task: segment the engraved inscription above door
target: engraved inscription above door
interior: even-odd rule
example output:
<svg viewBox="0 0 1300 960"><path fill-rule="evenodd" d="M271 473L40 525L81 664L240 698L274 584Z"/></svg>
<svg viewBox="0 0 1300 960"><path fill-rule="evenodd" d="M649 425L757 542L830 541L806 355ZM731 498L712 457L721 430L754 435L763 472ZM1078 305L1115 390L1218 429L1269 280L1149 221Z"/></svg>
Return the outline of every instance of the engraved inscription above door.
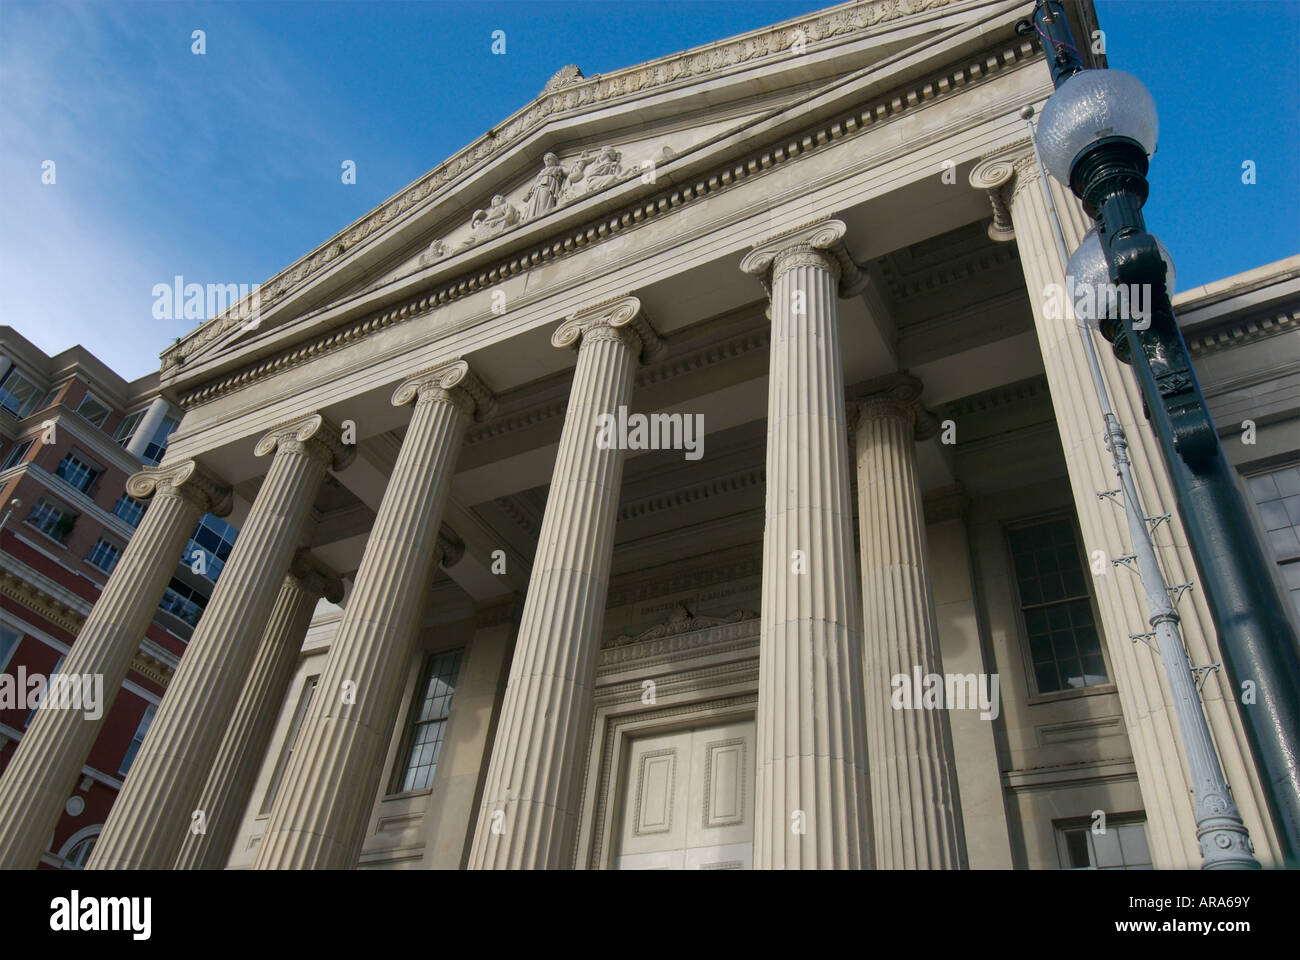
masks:
<svg viewBox="0 0 1300 960"><path fill-rule="evenodd" d="M750 869L752 865L755 724L751 719L635 739L629 745L624 785L619 854L615 865L620 869Z"/></svg>

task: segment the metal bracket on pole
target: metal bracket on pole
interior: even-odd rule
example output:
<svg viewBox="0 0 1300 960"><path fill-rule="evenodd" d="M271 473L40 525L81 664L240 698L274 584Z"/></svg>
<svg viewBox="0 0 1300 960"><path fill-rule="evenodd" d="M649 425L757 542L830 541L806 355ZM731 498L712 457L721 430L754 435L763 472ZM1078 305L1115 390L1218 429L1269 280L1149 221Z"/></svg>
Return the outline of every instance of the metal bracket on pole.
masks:
<svg viewBox="0 0 1300 960"><path fill-rule="evenodd" d="M1158 655L1160 651L1157 645L1150 642L1158 635L1154 632L1148 632L1140 634L1129 634L1130 641L1136 642L1140 641L1146 644L1152 651Z"/></svg>
<svg viewBox="0 0 1300 960"><path fill-rule="evenodd" d="M1166 589L1170 595L1175 606L1180 602L1183 594L1195 585L1191 581L1180 584L1169 586Z"/></svg>
<svg viewBox="0 0 1300 960"><path fill-rule="evenodd" d="M1116 490L1098 491L1097 496L1098 500L1109 500L1118 507L1124 508L1124 504L1121 495L1123 490L1115 489Z"/></svg>
<svg viewBox="0 0 1300 960"><path fill-rule="evenodd" d="M1169 522L1171 518L1171 514L1167 512L1156 516L1149 516L1145 518L1149 526L1151 533L1154 534L1160 524Z"/></svg>
<svg viewBox="0 0 1300 960"><path fill-rule="evenodd" d="M1212 664L1204 666L1195 666L1190 668L1193 675L1196 679L1196 685L1198 692L1203 691L1205 681L1209 673L1218 671L1221 665L1217 662Z"/></svg>
<svg viewBox="0 0 1300 960"><path fill-rule="evenodd" d="M1129 554L1112 560L1112 564L1117 567L1123 565L1141 579L1141 573L1139 569L1136 565L1136 555Z"/></svg>

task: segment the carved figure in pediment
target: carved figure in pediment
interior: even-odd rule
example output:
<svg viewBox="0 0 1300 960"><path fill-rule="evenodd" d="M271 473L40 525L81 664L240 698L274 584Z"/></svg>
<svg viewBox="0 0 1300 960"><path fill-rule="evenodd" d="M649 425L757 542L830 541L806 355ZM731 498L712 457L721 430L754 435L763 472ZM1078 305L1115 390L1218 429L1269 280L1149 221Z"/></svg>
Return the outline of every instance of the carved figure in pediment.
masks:
<svg viewBox="0 0 1300 960"><path fill-rule="evenodd" d="M621 163L621 153L610 146L604 146L597 157L580 159L578 172L573 179L585 181L587 193L595 192L615 182L627 174Z"/></svg>
<svg viewBox="0 0 1300 960"><path fill-rule="evenodd" d="M487 209L477 209L471 217L470 225L472 232L471 243L477 243L499 235L519 223L520 219L519 211L501 195L494 195Z"/></svg>
<svg viewBox="0 0 1300 960"><path fill-rule="evenodd" d="M419 258L419 265L423 267L436 262L446 256L446 251L444 243L441 239L435 239Z"/></svg>
<svg viewBox="0 0 1300 960"><path fill-rule="evenodd" d="M544 155L542 168L524 197L525 209L525 219L530 221L544 215L557 207L569 177L569 172L560 164L557 155L549 152Z"/></svg>

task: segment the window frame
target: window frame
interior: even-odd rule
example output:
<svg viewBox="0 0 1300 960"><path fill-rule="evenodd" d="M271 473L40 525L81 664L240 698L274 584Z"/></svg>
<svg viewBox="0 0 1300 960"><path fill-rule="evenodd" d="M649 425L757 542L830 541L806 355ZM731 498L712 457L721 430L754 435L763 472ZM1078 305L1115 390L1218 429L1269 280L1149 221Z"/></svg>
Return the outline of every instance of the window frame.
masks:
<svg viewBox="0 0 1300 960"><path fill-rule="evenodd" d="M48 391L41 389L36 382L21 371L17 365L13 365L0 379L0 394L15 396L8 388L11 379L16 377L32 388L33 393L29 394L30 407L24 411L23 407L28 403L21 404L16 410L12 410L0 398L0 408L16 419L21 421L36 411L44 398L48 395Z"/></svg>
<svg viewBox="0 0 1300 960"><path fill-rule="evenodd" d="M1092 839L1092 817L1076 817L1053 820L1052 825L1060 871L1118 871L1155 869L1152 857L1150 834L1146 829L1148 818L1143 810L1106 815L1105 823L1107 831L1134 826L1141 827L1148 858L1147 864L1124 865L1117 867L1106 867L1091 865L1084 867L1067 866L1069 853L1067 834L1083 830L1090 847L1089 857L1092 861L1095 843Z"/></svg>
<svg viewBox="0 0 1300 960"><path fill-rule="evenodd" d="M86 562L107 575L111 575L121 558L125 548L105 536L100 536L91 547L85 558ZM113 551L111 564L106 568L92 559L96 552L100 549L101 545Z"/></svg>
<svg viewBox="0 0 1300 960"><path fill-rule="evenodd" d="M124 414L123 418L114 431L113 440L120 446L124 448L128 446L148 411L148 406Z"/></svg>
<svg viewBox="0 0 1300 960"><path fill-rule="evenodd" d="M88 457L78 448L74 447L66 452L52 474L72 488L93 500L98 483L106 471L98 462ZM76 462L90 477L89 481L84 487L79 486L63 474L64 466L70 460Z"/></svg>
<svg viewBox="0 0 1300 960"><path fill-rule="evenodd" d="M1088 553L1084 544L1076 513L1068 505L1004 519L999 524L1007 577L1011 589L1020 658L1026 684L1027 706L1087 696L1112 694L1117 691L1114 669L1108 653L1104 626L1099 612ZM1107 672L1107 682L1082 687L1043 692L1038 688L1019 577L1015 567L1015 555L1009 535L1013 530L1063 518L1069 523L1084 576L1085 589L1098 639L1098 644ZM1075 601L1083 597L1068 598Z"/></svg>
<svg viewBox="0 0 1300 960"><path fill-rule="evenodd" d="M49 495L43 494L39 496L23 522L25 524L60 546L67 549L67 544L65 540L57 537L37 524L32 522L32 517L40 505L45 504L49 509L60 513L60 521L56 522L56 528L64 519L70 519L64 534L64 539L71 533L81 514Z"/></svg>
<svg viewBox="0 0 1300 960"><path fill-rule="evenodd" d="M1278 460L1269 461L1253 466L1247 470L1239 469L1238 474L1240 492L1247 503L1257 540L1266 558L1270 560L1271 573L1277 590L1296 628L1300 631L1300 609L1293 600L1282 569L1294 565L1300 568L1300 556L1281 561L1273 547L1261 508L1255 497L1251 484L1252 479L1277 473L1289 469L1300 469L1300 459L1289 456Z"/></svg>
<svg viewBox="0 0 1300 960"><path fill-rule="evenodd" d="M0 466L0 471L8 470L21 466L26 462L25 458L37 441L38 436L34 435L17 442L7 455ZM15 453L18 453L17 461L13 462Z"/></svg>
<svg viewBox="0 0 1300 960"><path fill-rule="evenodd" d="M106 423L113 413L113 407L99 399L94 393L87 389L78 405L75 412L89 423L102 431ZM103 415L98 423L84 412L87 403L94 403L103 410Z"/></svg>
<svg viewBox="0 0 1300 960"><path fill-rule="evenodd" d="M454 647L429 652L420 660L420 671L404 712L397 752L394 758L386 787L385 798L427 794L433 787L442 762L441 747L446 744L452 716L456 690L466 662L467 647ZM438 759L434 761L434 767L428 786L404 788L403 784L411 767L410 756L418 729L423 725L436 722L444 723L442 736L439 741ZM443 657L456 656L457 660L445 717L419 720L434 665Z"/></svg>

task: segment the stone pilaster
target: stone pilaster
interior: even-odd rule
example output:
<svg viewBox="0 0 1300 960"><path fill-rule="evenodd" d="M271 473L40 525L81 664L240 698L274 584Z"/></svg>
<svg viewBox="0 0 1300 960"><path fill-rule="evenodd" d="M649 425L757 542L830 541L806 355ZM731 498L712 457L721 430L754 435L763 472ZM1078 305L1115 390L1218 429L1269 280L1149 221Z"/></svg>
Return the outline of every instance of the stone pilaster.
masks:
<svg viewBox="0 0 1300 960"><path fill-rule="evenodd" d="M443 548L438 535L451 480L471 415L491 404L491 395L460 359L413 377L398 386L391 401L397 406L415 406L373 526L351 592L299 737L300 748L295 750L273 805L270 820L253 865L258 869L353 868L359 855L368 816L382 775L381 764L401 706L401 691L415 648L417 629Z"/></svg>
<svg viewBox="0 0 1300 960"><path fill-rule="evenodd" d="M187 831L206 827L206 813L196 805L238 699L275 600L327 470L343 468L355 451L342 445L336 429L314 414L273 429L254 448L259 457L275 451L269 469L203 614L88 862L91 869L172 868Z"/></svg>
<svg viewBox="0 0 1300 960"><path fill-rule="evenodd" d="M566 319L551 339L560 348L579 343L577 364L485 788L469 864L471 868L570 868L582 768L590 723L594 677L604 613L625 452L618 443L604 450L597 441L601 418L629 404L638 357L657 348L657 338L641 316L638 299L626 297L587 309Z"/></svg>
<svg viewBox="0 0 1300 960"><path fill-rule="evenodd" d="M921 384L911 376L895 375L876 383L854 404L862 575L864 671L875 865L881 869L952 869L966 866L958 787L947 709L893 709L893 678L900 675L910 684L917 668L923 676L943 673L927 555L926 524L917 472L915 443Z"/></svg>
<svg viewBox="0 0 1300 960"><path fill-rule="evenodd" d="M0 869L35 868L63 811L64 805L101 730L185 546L204 512L224 514L230 510L230 491L192 460L144 470L128 479L127 490L135 498L153 498L60 668L65 675L102 675L106 702L98 719L87 719L82 711L38 709L0 781Z"/></svg>
<svg viewBox="0 0 1300 960"><path fill-rule="evenodd" d="M859 868L871 865L861 655L861 610L854 558L843 376L840 357L837 298L855 271L843 249L844 223L829 219L765 241L742 259L741 270L760 277L770 289L771 342L768 419L766 526L764 539L759 696L757 715L757 777L754 863L756 868Z"/></svg>
<svg viewBox="0 0 1300 960"><path fill-rule="evenodd" d="M259 764L271 742L274 727L297 666L302 643L318 601L323 597L337 604L344 594L340 580L305 553L298 553L282 583L248 675L197 805L207 815L206 834L186 833L176 864L177 869L222 869L226 865L258 773Z"/></svg>
<svg viewBox="0 0 1300 960"><path fill-rule="evenodd" d="M1102 416L1076 320L1045 309L1052 284L1059 294L1065 283L1065 264L1050 220L1042 179L1028 147L1012 155L988 159L971 171L971 183L980 188L997 181L1009 207L1086 552L1103 550L1109 560L1131 553L1125 513L1110 501L1098 499L1098 492L1114 488L1114 472L1103 439ZM1125 569L1112 569L1092 580L1147 815L1147 832L1154 864L1159 868L1196 868L1200 862L1190 784L1164 669L1152 648L1128 638L1146 628L1147 614L1141 583ZM1154 533L1156 549L1168 583L1196 582L1197 575L1158 446L1142 411L1142 399L1131 370L1119 364L1106 342L1097 337L1098 353L1115 413L1126 433L1139 496L1148 511L1175 514ZM1229 686L1221 673L1211 672L1201 693L1229 783L1262 864L1277 862L1278 849ZM1177 603L1184 643L1193 666L1221 662L1215 630L1201 590L1195 585ZM1075 250L1092 223L1070 190L1048 179L1067 250Z"/></svg>

